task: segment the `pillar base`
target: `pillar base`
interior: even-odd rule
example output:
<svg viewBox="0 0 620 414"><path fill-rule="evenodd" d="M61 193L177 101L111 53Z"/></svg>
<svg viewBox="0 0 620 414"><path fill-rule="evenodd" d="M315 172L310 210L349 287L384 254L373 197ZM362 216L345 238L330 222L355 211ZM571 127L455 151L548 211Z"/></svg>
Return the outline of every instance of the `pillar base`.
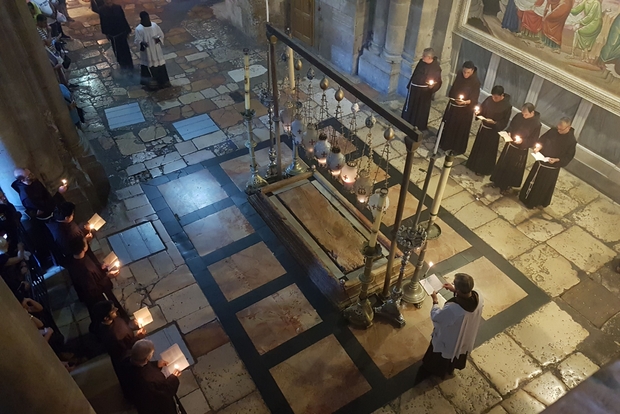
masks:
<svg viewBox="0 0 620 414"><path fill-rule="evenodd" d="M387 94L394 92L397 88L398 84L400 69L400 62L387 62L384 57L376 55L366 50L359 60L358 76L376 90L382 93Z"/></svg>

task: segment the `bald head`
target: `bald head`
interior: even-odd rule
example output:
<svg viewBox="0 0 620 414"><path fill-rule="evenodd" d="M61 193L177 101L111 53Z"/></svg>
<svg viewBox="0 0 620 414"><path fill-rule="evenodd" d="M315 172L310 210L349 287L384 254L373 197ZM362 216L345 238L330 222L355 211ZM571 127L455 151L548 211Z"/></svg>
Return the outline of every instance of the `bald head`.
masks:
<svg viewBox="0 0 620 414"><path fill-rule="evenodd" d="M36 178L35 177L29 169L25 168L18 168L14 170L14 175L17 180L27 185L29 185L33 182L34 182Z"/></svg>

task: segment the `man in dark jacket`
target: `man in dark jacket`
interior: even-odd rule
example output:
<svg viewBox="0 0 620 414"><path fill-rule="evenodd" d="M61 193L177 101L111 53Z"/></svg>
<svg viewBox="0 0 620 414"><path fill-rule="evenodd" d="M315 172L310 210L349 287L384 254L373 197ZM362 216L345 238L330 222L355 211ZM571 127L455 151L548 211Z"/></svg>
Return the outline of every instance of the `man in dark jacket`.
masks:
<svg viewBox="0 0 620 414"><path fill-rule="evenodd" d="M56 208L50 221L46 223L49 230L53 237L56 247L56 254L63 266L67 265L73 255L71 248L72 241L76 239L86 239L87 243L93 238L92 234L77 224L74 220L75 208L75 204L68 202L64 202ZM96 260L90 248L87 253L91 258Z"/></svg>
<svg viewBox="0 0 620 414"><path fill-rule="evenodd" d="M154 353L154 344L149 340L143 339L138 341L133 345L130 357L125 359L122 367L123 373L126 377L126 383L130 385L130 394L139 414L178 414L177 407L175 401L175 396L180 383L178 377L181 373L177 370L167 377L161 372L161 368L167 365L167 361L151 361Z"/></svg>

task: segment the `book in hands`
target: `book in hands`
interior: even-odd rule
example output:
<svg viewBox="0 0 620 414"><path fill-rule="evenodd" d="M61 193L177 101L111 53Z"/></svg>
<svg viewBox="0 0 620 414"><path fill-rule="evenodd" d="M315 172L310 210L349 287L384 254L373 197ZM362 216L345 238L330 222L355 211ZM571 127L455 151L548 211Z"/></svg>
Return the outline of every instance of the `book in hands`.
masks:
<svg viewBox="0 0 620 414"><path fill-rule="evenodd" d="M106 221L100 216L96 213L88 220L87 225L87 229L90 230L99 231L101 227L106 224Z"/></svg>
<svg viewBox="0 0 620 414"><path fill-rule="evenodd" d="M487 120L487 118L481 115L477 115L476 118L477 119L481 121L483 121Z"/></svg>
<svg viewBox="0 0 620 414"><path fill-rule="evenodd" d="M119 268L120 266L120 262L116 254L112 251L105 257L102 264L109 270L111 270L114 268Z"/></svg>
<svg viewBox="0 0 620 414"><path fill-rule="evenodd" d="M174 344L169 348L160 354L161 360L166 361L167 365L162 368L161 371L165 376L166 378L173 374L176 371L182 371L189 366L189 362L183 353L178 344Z"/></svg>
<svg viewBox="0 0 620 414"><path fill-rule="evenodd" d="M512 142L513 140L509 134L505 131L500 131L499 133L500 137L504 139L505 142Z"/></svg>
<svg viewBox="0 0 620 414"><path fill-rule="evenodd" d="M141 328L148 324L152 323L153 321L153 317L149 310L148 306L145 306L137 311L133 314L136 322L137 323L139 328Z"/></svg>
<svg viewBox="0 0 620 414"><path fill-rule="evenodd" d="M443 284L435 274L433 274L428 277L420 280L420 283L428 295L430 295L434 292L439 292L443 288Z"/></svg>
<svg viewBox="0 0 620 414"><path fill-rule="evenodd" d="M544 156L542 153L538 152L531 152L532 155L536 161L547 162L549 161L549 158Z"/></svg>

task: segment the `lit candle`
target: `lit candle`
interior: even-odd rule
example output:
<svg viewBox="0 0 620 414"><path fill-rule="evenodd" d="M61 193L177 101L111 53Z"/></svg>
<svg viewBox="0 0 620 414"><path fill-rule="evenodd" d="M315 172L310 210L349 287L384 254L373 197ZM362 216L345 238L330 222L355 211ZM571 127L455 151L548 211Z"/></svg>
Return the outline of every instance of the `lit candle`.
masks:
<svg viewBox="0 0 620 414"><path fill-rule="evenodd" d="M249 51L246 47L246 49L244 49L244 59L245 81L245 109L250 112L250 82L249 59Z"/></svg>
<svg viewBox="0 0 620 414"><path fill-rule="evenodd" d="M177 370L179 369L179 365L178 364L174 364L174 369Z"/></svg>
<svg viewBox="0 0 620 414"><path fill-rule="evenodd" d="M431 79L431 80L428 81L428 84L431 86L433 86L435 82L435 81Z"/></svg>
<svg viewBox="0 0 620 414"><path fill-rule="evenodd" d="M119 268L118 267L120 266L120 262L118 260L114 262L113 267Z"/></svg>
<svg viewBox="0 0 620 414"><path fill-rule="evenodd" d="M7 234L4 234L3 237L5 240L8 238Z"/></svg>
<svg viewBox="0 0 620 414"><path fill-rule="evenodd" d="M535 149L539 151L540 151L540 150L542 147L543 146L539 143L536 143L535 145Z"/></svg>
<svg viewBox="0 0 620 414"><path fill-rule="evenodd" d="M459 97L459 100L462 100L460 101L464 100L464 95L459 95L458 99Z"/></svg>
<svg viewBox="0 0 620 414"><path fill-rule="evenodd" d="M475 106L475 112L476 114L480 112L480 108L479 106Z"/></svg>
<svg viewBox="0 0 620 414"><path fill-rule="evenodd" d="M61 181L63 186L66 186L67 185L67 181L66 179L62 179Z"/></svg>
<svg viewBox="0 0 620 414"><path fill-rule="evenodd" d="M137 321L138 327L141 328L143 327L143 319L141 318L140 317Z"/></svg>
<svg viewBox="0 0 620 414"><path fill-rule="evenodd" d="M520 144L522 140L520 136L519 135L515 135L514 139L515 143L519 144L519 142Z"/></svg>
<svg viewBox="0 0 620 414"><path fill-rule="evenodd" d="M268 24L270 20L269 6L269 2L270 1L266 0L266 20Z"/></svg>
<svg viewBox="0 0 620 414"><path fill-rule="evenodd" d="M429 262L428 267L424 275L425 278L427 274L430 269L433 265L433 262Z"/></svg>

